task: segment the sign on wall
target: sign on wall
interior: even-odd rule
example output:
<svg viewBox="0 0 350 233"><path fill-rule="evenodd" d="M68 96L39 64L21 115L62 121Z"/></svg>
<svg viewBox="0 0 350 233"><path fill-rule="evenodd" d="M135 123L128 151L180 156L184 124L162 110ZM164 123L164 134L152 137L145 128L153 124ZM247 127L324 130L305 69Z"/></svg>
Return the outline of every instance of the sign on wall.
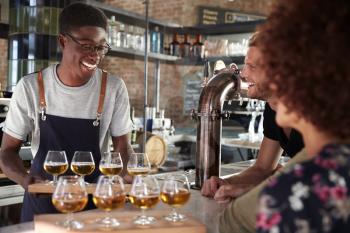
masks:
<svg viewBox="0 0 350 233"><path fill-rule="evenodd" d="M254 21L256 20L265 19L265 16L259 15L247 14L230 10L220 8L199 6L199 24L202 25L213 25L218 24L233 23L237 22Z"/></svg>
<svg viewBox="0 0 350 233"><path fill-rule="evenodd" d="M184 113L188 115L191 111L193 109L197 110L198 109L199 99L202 89L201 83L203 82L202 78L204 73L200 72L195 72L197 73L191 73L184 76L184 104Z"/></svg>

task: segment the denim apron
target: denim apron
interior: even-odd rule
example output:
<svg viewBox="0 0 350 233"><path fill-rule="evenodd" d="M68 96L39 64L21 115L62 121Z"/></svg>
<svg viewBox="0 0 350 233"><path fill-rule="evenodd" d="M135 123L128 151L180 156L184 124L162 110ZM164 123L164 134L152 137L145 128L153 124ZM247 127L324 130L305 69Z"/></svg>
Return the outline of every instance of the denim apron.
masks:
<svg viewBox="0 0 350 233"><path fill-rule="evenodd" d="M73 156L75 151L91 151L93 155L94 161L97 168L101 157L99 141L100 118L102 113L107 81L107 73L103 71L99 100L99 105L97 109L97 115L96 119L87 119L69 118L46 114L45 112L46 106L42 73L41 70L38 74L38 78L40 105L39 127L40 129L40 140L39 147L31 166L30 173L52 180L52 176L46 173L43 167L47 152L50 150L64 150L66 153L68 162L71 162ZM51 197L41 197L31 194L26 191L24 195L21 217L21 222L33 221L34 215L49 213L58 213L51 201ZM90 183L95 183L100 172L96 169L91 175L85 176L85 180ZM90 195L86 209L90 209L94 208L91 197ZM68 169L65 175L74 174Z"/></svg>

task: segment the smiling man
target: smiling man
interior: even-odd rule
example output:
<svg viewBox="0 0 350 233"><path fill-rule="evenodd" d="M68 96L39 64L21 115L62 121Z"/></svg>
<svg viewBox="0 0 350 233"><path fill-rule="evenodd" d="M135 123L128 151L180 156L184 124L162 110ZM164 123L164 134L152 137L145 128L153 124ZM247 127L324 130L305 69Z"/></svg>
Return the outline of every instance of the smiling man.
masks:
<svg viewBox="0 0 350 233"><path fill-rule="evenodd" d="M275 111L271 109L269 102L272 102L262 86L261 66L260 66L262 55L259 49L256 45L256 41L259 34L255 33L251 38L249 42L249 48L246 55L243 69L240 76L247 81L249 85L247 94L249 98L264 100L268 102L266 105L264 113L264 137L261 145L256 163L244 171L240 174L224 179L214 176L204 182L201 192L205 196L212 197L220 202L224 202L241 195L254 187L271 175L276 170L278 163L278 161L283 151L289 156L292 157L303 148L303 142L299 133L289 128L281 128L276 125L275 118Z"/></svg>
<svg viewBox="0 0 350 233"><path fill-rule="evenodd" d="M110 75L97 67L110 48L106 41L107 18L100 9L81 3L76 3L66 7L60 14L59 23L60 33L58 37L59 45L62 51L62 58L59 64L52 65L36 73L25 76L18 83L12 98L9 111L6 119L0 154L0 164L3 171L9 178L22 186L26 191L24 196L21 221L32 221L35 214L50 213L56 212L49 197L39 198L28 193L27 189L29 184L47 179L53 179L43 170L43 164L48 150L64 150L70 163L75 151L91 151L96 165L100 162L101 153L109 150L108 140L111 135L113 143L114 150L120 152L123 158L124 164L127 164L129 147L127 134L131 131L131 122L129 116L129 100L125 84L120 78ZM26 172L18 153L23 141L27 138L27 134L31 136L31 147L34 160L29 173ZM99 172L97 168L91 175L86 176L86 181L95 182ZM88 209L93 207L90 199ZM69 170L66 174L72 173Z"/></svg>

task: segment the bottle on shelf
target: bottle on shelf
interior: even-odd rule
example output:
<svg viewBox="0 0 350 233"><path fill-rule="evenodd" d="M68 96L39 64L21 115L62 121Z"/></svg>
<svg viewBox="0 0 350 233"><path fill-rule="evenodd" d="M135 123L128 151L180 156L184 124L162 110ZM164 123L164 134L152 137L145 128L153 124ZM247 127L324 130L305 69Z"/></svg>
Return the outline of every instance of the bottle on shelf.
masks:
<svg viewBox="0 0 350 233"><path fill-rule="evenodd" d="M197 57L204 58L204 44L202 42L202 36L201 34L197 34L196 36L196 40L193 44L192 48L193 54L192 52L193 57Z"/></svg>
<svg viewBox="0 0 350 233"><path fill-rule="evenodd" d="M191 44L188 41L190 40L188 39L189 37L187 33L185 34L184 35L184 40L180 45L180 56L183 57L190 57L191 48Z"/></svg>
<svg viewBox="0 0 350 233"><path fill-rule="evenodd" d="M119 28L119 29L117 33L117 38L116 42L117 40L116 46L118 47L122 47L126 48L126 39L125 24L121 22L120 21Z"/></svg>
<svg viewBox="0 0 350 233"><path fill-rule="evenodd" d="M154 53L160 53L161 49L160 51L160 34L158 26L156 26L150 33L150 51Z"/></svg>
<svg viewBox="0 0 350 233"><path fill-rule="evenodd" d="M135 27L135 49L137 50L144 51L144 40L143 29L139 27Z"/></svg>
<svg viewBox="0 0 350 233"><path fill-rule="evenodd" d="M107 40L108 44L110 44L112 47L116 45L115 42L117 34L117 32L115 16L111 16L111 18L112 19L108 20L108 26L107 30L108 36Z"/></svg>
<svg viewBox="0 0 350 233"><path fill-rule="evenodd" d="M178 33L174 33L173 36L173 40L170 44L170 55L175 56L180 56L180 43L178 41Z"/></svg>
<svg viewBox="0 0 350 233"><path fill-rule="evenodd" d="M124 47L128 48L133 49L137 46L135 46L135 41L134 26L132 25L128 25L126 35L126 46Z"/></svg>

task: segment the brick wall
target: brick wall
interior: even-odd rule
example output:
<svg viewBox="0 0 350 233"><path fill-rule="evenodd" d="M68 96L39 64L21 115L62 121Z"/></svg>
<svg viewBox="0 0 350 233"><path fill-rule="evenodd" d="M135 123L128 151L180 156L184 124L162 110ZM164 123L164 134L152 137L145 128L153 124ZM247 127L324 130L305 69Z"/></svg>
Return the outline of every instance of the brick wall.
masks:
<svg viewBox="0 0 350 233"><path fill-rule="evenodd" d="M196 25L198 20L197 15L198 6L208 6L217 7L250 13L261 14L267 14L271 0L236 0L232 2L225 0L207 1L209 0L174 0L170 1L160 0L150 0L149 14L152 18L188 26ZM160 69L161 71L160 108L165 109L165 116L174 119L176 126L187 126L192 124L189 116L183 113L183 77L202 69L202 67L196 66L186 66L170 64L161 64ZM135 107L136 111L136 116L141 116L144 102L143 98L144 82L144 65L142 60L137 60L114 57L107 56L102 63L102 67L114 74L116 74L123 78L128 89L131 105ZM144 14L144 6L141 0L103 0L106 4L123 9L141 14ZM0 71L2 75L0 78L3 88L6 87L7 67L7 50L7 40L0 39L0 52L4 55L0 57ZM148 103L153 106L154 96L154 62L149 63Z"/></svg>
<svg viewBox="0 0 350 233"><path fill-rule="evenodd" d="M198 6L210 6L257 14L267 14L272 0L236 0L232 2L225 0L212 1L204 0L174 0L170 1L158 0L151 0L149 7L149 14L151 18L176 23L181 25L190 26L198 24ZM174 119L176 127L189 126L193 124L188 114L183 114L183 77L188 74L194 73L203 68L199 66L186 66L166 64L161 64L160 69L161 84L160 95L160 108L165 109L165 116ZM136 116L141 116L143 107L144 73L143 61L134 60L110 57L106 57L102 65L110 72L120 75L124 80L128 89L131 105L135 107L136 111ZM138 13L144 15L144 6L140 0L104 0L105 3L115 7ZM154 63L149 61L148 103L152 105L154 100Z"/></svg>

